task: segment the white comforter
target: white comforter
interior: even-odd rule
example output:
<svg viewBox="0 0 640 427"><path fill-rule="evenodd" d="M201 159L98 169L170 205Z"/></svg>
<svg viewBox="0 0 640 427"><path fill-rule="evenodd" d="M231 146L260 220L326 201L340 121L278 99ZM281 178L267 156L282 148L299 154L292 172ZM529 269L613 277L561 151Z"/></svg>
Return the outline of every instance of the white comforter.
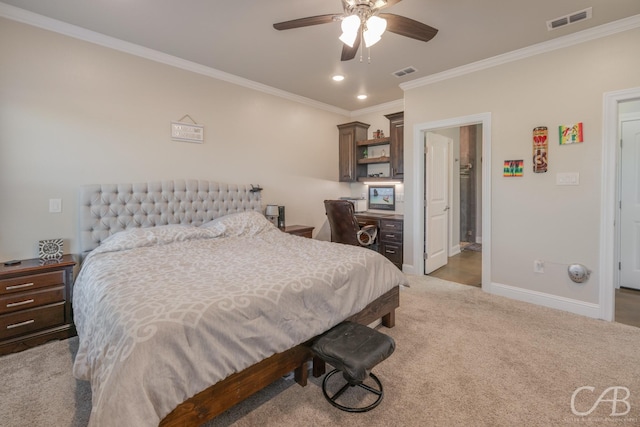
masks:
<svg viewBox="0 0 640 427"><path fill-rule="evenodd" d="M364 308L368 303L406 280L402 273L384 257L368 249L308 239L283 233L258 213L249 212L220 218L201 227L165 226L120 232L107 239L87 257L74 286L73 305L80 343L73 370L77 378L91 381L93 405L89 426L154 426L181 402L228 376L279 352L286 350L319 334Z"/></svg>

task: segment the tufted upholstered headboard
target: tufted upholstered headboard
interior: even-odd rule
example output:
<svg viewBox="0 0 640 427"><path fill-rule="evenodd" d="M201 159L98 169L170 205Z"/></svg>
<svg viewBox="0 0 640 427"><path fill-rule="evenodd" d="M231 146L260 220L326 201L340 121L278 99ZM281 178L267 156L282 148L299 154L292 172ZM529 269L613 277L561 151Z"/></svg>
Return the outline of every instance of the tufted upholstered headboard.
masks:
<svg viewBox="0 0 640 427"><path fill-rule="evenodd" d="M197 180L175 180L141 183L89 185L80 187L80 249L83 254L95 248L105 239L112 234L126 229L157 226L171 224L188 224L197 226L216 218L229 214L252 210L262 212L260 192L251 192L249 186L228 184Z"/></svg>

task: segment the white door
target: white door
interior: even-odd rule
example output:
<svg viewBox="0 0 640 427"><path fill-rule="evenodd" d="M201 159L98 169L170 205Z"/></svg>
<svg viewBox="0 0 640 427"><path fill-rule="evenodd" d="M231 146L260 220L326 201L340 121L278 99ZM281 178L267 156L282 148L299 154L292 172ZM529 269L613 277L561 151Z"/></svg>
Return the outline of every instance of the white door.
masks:
<svg viewBox="0 0 640 427"><path fill-rule="evenodd" d="M454 140L432 132L426 133L425 185L425 275L447 264L448 255L449 201L449 151Z"/></svg>
<svg viewBox="0 0 640 427"><path fill-rule="evenodd" d="M640 289L640 120L622 122L621 174L620 251L620 286L629 288Z"/></svg>

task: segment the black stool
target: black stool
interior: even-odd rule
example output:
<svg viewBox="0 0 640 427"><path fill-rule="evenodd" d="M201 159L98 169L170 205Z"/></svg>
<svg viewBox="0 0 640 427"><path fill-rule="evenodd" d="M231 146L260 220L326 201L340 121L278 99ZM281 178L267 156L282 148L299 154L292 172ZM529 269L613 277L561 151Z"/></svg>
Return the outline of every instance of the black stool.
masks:
<svg viewBox="0 0 640 427"><path fill-rule="evenodd" d="M327 374L323 381L323 393L326 399L334 406L344 411L351 412L366 412L378 406L384 396L381 382L370 370L391 355L395 349L395 343L392 338L366 326L347 321L336 326L321 336L313 343L311 348L317 357L332 365L335 369ZM341 405L336 401L349 387L359 387L378 396L372 404L360 408ZM327 383L330 377L341 371L347 383L331 397L327 391ZM367 377L371 377L377 383L378 390L363 383Z"/></svg>

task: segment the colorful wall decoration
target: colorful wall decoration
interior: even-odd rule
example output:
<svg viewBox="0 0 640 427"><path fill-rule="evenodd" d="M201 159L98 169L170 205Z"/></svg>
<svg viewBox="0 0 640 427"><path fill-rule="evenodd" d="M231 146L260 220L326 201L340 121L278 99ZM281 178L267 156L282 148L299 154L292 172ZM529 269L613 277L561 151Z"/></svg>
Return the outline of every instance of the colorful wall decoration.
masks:
<svg viewBox="0 0 640 427"><path fill-rule="evenodd" d="M548 130L546 126L541 126L533 129L533 173L542 173L547 172L548 158Z"/></svg>
<svg viewBox="0 0 640 427"><path fill-rule="evenodd" d="M523 175L524 164L524 160L504 160L503 175L505 177L522 177Z"/></svg>
<svg viewBox="0 0 640 427"><path fill-rule="evenodd" d="M583 143L583 123L581 122L579 123L565 126L561 125L559 127L559 144L564 145L578 143Z"/></svg>

